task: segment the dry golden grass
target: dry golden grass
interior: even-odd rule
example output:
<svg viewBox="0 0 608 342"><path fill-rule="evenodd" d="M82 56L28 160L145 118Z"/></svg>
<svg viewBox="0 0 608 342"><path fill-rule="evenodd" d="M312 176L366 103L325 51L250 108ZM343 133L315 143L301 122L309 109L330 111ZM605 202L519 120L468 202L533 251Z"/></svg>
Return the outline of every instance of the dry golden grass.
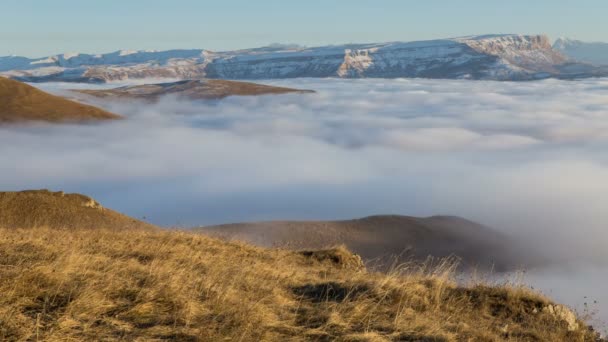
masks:
<svg viewBox="0 0 608 342"><path fill-rule="evenodd" d="M70 122L76 122L94 120L120 119L121 117L98 108L72 101L46 93L38 89L21 82L2 77L0 77L0 124L27 121Z"/></svg>
<svg viewBox="0 0 608 342"><path fill-rule="evenodd" d="M29 190L17 192L0 192L0 227L9 228L16 228L47 227L61 229L83 228L96 229L100 228L121 230L128 229L155 229L156 227L103 207L90 197L78 194L66 194L62 192L53 192L46 190Z"/></svg>
<svg viewBox="0 0 608 342"><path fill-rule="evenodd" d="M391 274L370 273L361 268L360 259L341 248L318 252L293 252L276 249L265 249L223 241L187 232L154 230L58 229L40 227L24 229L0 228L0 340L5 341L111 341L115 340L136 341L172 340L179 341L525 341L595 341L597 336L585 327L570 332L566 322L545 310L550 304L548 300L521 287L492 287L479 284L464 288L452 281L450 264L427 268L410 267Z"/></svg>

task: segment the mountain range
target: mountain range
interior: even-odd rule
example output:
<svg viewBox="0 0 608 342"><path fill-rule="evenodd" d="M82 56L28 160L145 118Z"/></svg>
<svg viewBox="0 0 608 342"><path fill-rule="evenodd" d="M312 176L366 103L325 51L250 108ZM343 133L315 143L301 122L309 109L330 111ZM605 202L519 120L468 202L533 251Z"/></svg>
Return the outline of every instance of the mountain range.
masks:
<svg viewBox="0 0 608 342"><path fill-rule="evenodd" d="M201 49L158 51L121 51L105 54L94 55L77 53L58 55L35 59L14 56L0 57L0 75L31 82L57 81L72 82L105 82L152 78L175 79L179 80L208 78L245 80L294 78L298 77L381 78L421 78L499 80L529 80L549 78L567 79L608 75L608 68L577 61L553 48L550 39L543 35L485 35L424 41L337 45L311 48L278 45L244 50L218 52Z"/></svg>
<svg viewBox="0 0 608 342"><path fill-rule="evenodd" d="M554 49L567 56L578 61L598 65L608 65L608 43L598 42L586 42L564 38L560 38L555 41L553 47Z"/></svg>

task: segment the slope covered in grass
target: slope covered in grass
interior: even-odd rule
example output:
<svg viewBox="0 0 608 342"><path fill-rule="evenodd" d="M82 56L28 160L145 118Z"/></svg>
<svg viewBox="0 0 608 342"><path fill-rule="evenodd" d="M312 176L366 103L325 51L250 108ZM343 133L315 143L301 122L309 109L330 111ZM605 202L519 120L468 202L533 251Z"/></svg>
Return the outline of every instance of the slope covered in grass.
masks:
<svg viewBox="0 0 608 342"><path fill-rule="evenodd" d="M27 84L6 78L0 76L0 124L30 121L63 122L77 122L95 120L101 120L118 119L121 117L116 115L95 107L68 100L60 97L49 94Z"/></svg>
<svg viewBox="0 0 608 342"><path fill-rule="evenodd" d="M528 290L516 287L491 287L479 284L464 288L453 282L448 268L408 268L397 274L371 273L362 268L358 257L341 248L324 251L299 252L258 248L178 231L81 229L61 230L48 228L0 229L0 340L111 340L144 341L165 340L188 341L499 341L594 341L597 337L567 310Z"/></svg>
<svg viewBox="0 0 608 342"><path fill-rule="evenodd" d="M0 227L9 228L19 228L46 227L64 229L84 228L88 229L95 228L116 229L121 230L138 228L153 229L153 226L106 208L90 197L78 194L66 194L62 192L53 192L46 190L32 190L17 192L0 192Z"/></svg>

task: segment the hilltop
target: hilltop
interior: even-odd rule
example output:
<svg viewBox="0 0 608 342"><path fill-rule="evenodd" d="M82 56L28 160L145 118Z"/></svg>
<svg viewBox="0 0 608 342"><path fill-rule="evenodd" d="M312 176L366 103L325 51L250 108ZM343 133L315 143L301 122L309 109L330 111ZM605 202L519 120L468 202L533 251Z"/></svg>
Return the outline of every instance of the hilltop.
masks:
<svg viewBox="0 0 608 342"><path fill-rule="evenodd" d="M380 215L351 220L331 221L283 221L240 223L195 228L196 231L224 239L242 241L264 247L277 247L293 249L320 249L342 244L365 260L379 265L412 259L422 261L429 257L442 258L456 256L460 258L463 265L483 268L492 267L501 270L519 268L526 260L521 251L516 254L513 250L517 244L506 236L485 226L458 217L440 216L422 218L394 215Z"/></svg>
<svg viewBox="0 0 608 342"><path fill-rule="evenodd" d="M98 97L107 98L140 99L154 101L165 95L173 95L179 97L183 97L192 100L198 100L221 99L230 96L247 96L277 94L300 93L311 93L314 91L271 86L247 82L219 80L187 80L183 81L166 83L141 85L121 87L112 89L98 90L81 89L73 91Z"/></svg>
<svg viewBox="0 0 608 342"><path fill-rule="evenodd" d="M46 93L32 86L13 80L2 77L0 77L0 124L5 123L12 123L30 121L63 122L80 122L94 120L102 120L119 119L119 116L89 105L79 103Z"/></svg>
<svg viewBox="0 0 608 342"><path fill-rule="evenodd" d="M96 229L115 229L119 230L130 229L152 229L154 226L119 213L110 209L105 208L93 199L87 196L78 194L66 194L62 192L53 192L46 190L31 190L16 192L0 192L0 227L7 228L34 228L45 227L55 229L73 229L77 228Z"/></svg>
<svg viewBox="0 0 608 342"><path fill-rule="evenodd" d="M501 80L512 81L557 78L590 77L608 75L608 70L570 60L553 48L547 35L488 35L409 42L396 42L338 45L315 47L283 46L279 45L234 51L213 51L201 49L158 51L120 51L98 55L76 53L51 56L35 59L20 57L0 57L0 73L21 80L34 82L57 81L80 82L107 82L120 80L158 78L187 80L208 78L240 80L279 79L303 77L376 78L410 78Z"/></svg>

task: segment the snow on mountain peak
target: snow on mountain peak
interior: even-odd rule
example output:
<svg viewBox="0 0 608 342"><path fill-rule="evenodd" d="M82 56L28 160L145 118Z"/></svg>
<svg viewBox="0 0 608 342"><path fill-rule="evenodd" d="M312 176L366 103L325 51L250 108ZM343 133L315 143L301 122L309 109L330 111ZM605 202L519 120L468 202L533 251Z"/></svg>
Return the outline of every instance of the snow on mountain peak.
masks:
<svg viewBox="0 0 608 342"><path fill-rule="evenodd" d="M120 50L118 54L120 56L126 56L136 54L140 51L137 50Z"/></svg>
<svg viewBox="0 0 608 342"><path fill-rule="evenodd" d="M453 40L463 43L470 44L474 46L489 48L490 47L506 49L508 48L527 49L551 49L550 37L543 35L526 35L506 34L504 35L490 35L456 38Z"/></svg>
<svg viewBox="0 0 608 342"><path fill-rule="evenodd" d="M255 79L309 77L386 77L460 78L508 80L532 79L563 76L565 62L571 63L562 54L553 49L547 36L537 35L498 34L409 42L334 45L318 47L303 47L291 44L274 44L265 47L233 51L216 52L202 49L157 51L151 50L121 50L107 54L93 55L73 53L38 59L18 58L0 58L0 73L28 81L47 81L51 80L97 82L155 77L178 79L216 78L225 79ZM597 70L575 66L577 78L589 71L598 76Z"/></svg>
<svg viewBox="0 0 608 342"><path fill-rule="evenodd" d="M72 58L74 58L80 56L80 53L74 52L70 53L64 53L63 55L63 59L68 60Z"/></svg>

